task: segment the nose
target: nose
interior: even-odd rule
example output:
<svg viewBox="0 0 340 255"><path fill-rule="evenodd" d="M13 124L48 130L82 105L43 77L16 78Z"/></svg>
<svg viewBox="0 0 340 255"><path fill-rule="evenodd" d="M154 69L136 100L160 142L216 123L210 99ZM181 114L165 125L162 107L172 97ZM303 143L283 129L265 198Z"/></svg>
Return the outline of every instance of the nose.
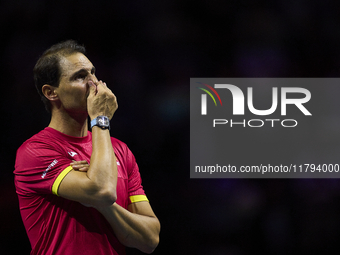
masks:
<svg viewBox="0 0 340 255"><path fill-rule="evenodd" d="M87 77L88 81L86 82L92 81L95 85L98 81L97 77L93 74L89 74Z"/></svg>

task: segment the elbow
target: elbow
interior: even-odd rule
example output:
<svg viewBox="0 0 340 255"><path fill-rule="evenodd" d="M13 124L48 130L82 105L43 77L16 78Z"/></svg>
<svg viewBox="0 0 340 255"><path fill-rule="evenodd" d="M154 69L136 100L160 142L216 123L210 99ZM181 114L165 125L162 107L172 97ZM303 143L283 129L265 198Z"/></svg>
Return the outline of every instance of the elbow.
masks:
<svg viewBox="0 0 340 255"><path fill-rule="evenodd" d="M94 207L107 207L112 205L117 199L116 187L116 183L108 183L104 184L97 181L97 182L88 178L82 183L81 190L82 188L82 195L79 200L75 200L83 204L85 204Z"/></svg>
<svg viewBox="0 0 340 255"><path fill-rule="evenodd" d="M159 235L154 236L156 237L150 238L150 240L148 242L147 246L145 248L144 252L148 254L150 254L155 250L159 243Z"/></svg>
<svg viewBox="0 0 340 255"><path fill-rule="evenodd" d="M88 195L92 197L93 204L94 206L105 207L111 206L112 204L116 202L117 198L116 189L114 188L108 189L110 188L101 188L97 187L93 189L93 191Z"/></svg>
<svg viewBox="0 0 340 255"><path fill-rule="evenodd" d="M160 225L159 221L157 219L157 227L156 227L154 232L151 236L150 234L147 240L145 240L145 246L143 250L141 250L145 253L150 254L155 250L159 243Z"/></svg>
<svg viewBox="0 0 340 255"><path fill-rule="evenodd" d="M117 198L116 190L108 190L101 192L101 193L98 198L98 202L99 202L101 206L110 206L114 203L116 202Z"/></svg>

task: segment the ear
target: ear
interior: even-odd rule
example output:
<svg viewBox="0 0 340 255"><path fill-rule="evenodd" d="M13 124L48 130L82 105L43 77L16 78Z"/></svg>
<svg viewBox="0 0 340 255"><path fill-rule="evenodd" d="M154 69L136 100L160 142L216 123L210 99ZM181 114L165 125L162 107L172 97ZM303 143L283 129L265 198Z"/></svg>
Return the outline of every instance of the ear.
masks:
<svg viewBox="0 0 340 255"><path fill-rule="evenodd" d="M58 96L56 92L56 87L46 84L44 86L43 84L42 91L43 95L49 100L52 101L56 101L58 98Z"/></svg>

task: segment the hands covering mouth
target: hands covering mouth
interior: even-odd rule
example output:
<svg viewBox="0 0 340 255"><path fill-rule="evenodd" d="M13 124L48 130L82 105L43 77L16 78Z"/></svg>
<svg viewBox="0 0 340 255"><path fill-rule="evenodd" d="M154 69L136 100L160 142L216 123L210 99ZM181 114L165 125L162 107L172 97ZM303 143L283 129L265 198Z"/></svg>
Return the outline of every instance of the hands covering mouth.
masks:
<svg viewBox="0 0 340 255"><path fill-rule="evenodd" d="M88 81L89 89L89 94L87 98L87 110L90 117L92 120L98 116L107 116L111 120L114 114L118 107L116 96L112 92L107 86L105 82L101 81L94 82L91 80Z"/></svg>

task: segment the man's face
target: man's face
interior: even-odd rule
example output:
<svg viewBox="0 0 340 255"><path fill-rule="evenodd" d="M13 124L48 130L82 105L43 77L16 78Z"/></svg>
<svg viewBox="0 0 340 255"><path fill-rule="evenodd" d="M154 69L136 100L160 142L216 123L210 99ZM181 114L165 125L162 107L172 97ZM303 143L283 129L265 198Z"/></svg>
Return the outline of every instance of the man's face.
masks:
<svg viewBox="0 0 340 255"><path fill-rule="evenodd" d="M95 75L95 68L85 55L81 53L76 53L69 56L65 57L60 60L61 72L61 77L59 86L56 90L59 99L62 107L70 114L87 114L87 98L89 94L89 86L88 82L91 80L95 83L98 81Z"/></svg>

